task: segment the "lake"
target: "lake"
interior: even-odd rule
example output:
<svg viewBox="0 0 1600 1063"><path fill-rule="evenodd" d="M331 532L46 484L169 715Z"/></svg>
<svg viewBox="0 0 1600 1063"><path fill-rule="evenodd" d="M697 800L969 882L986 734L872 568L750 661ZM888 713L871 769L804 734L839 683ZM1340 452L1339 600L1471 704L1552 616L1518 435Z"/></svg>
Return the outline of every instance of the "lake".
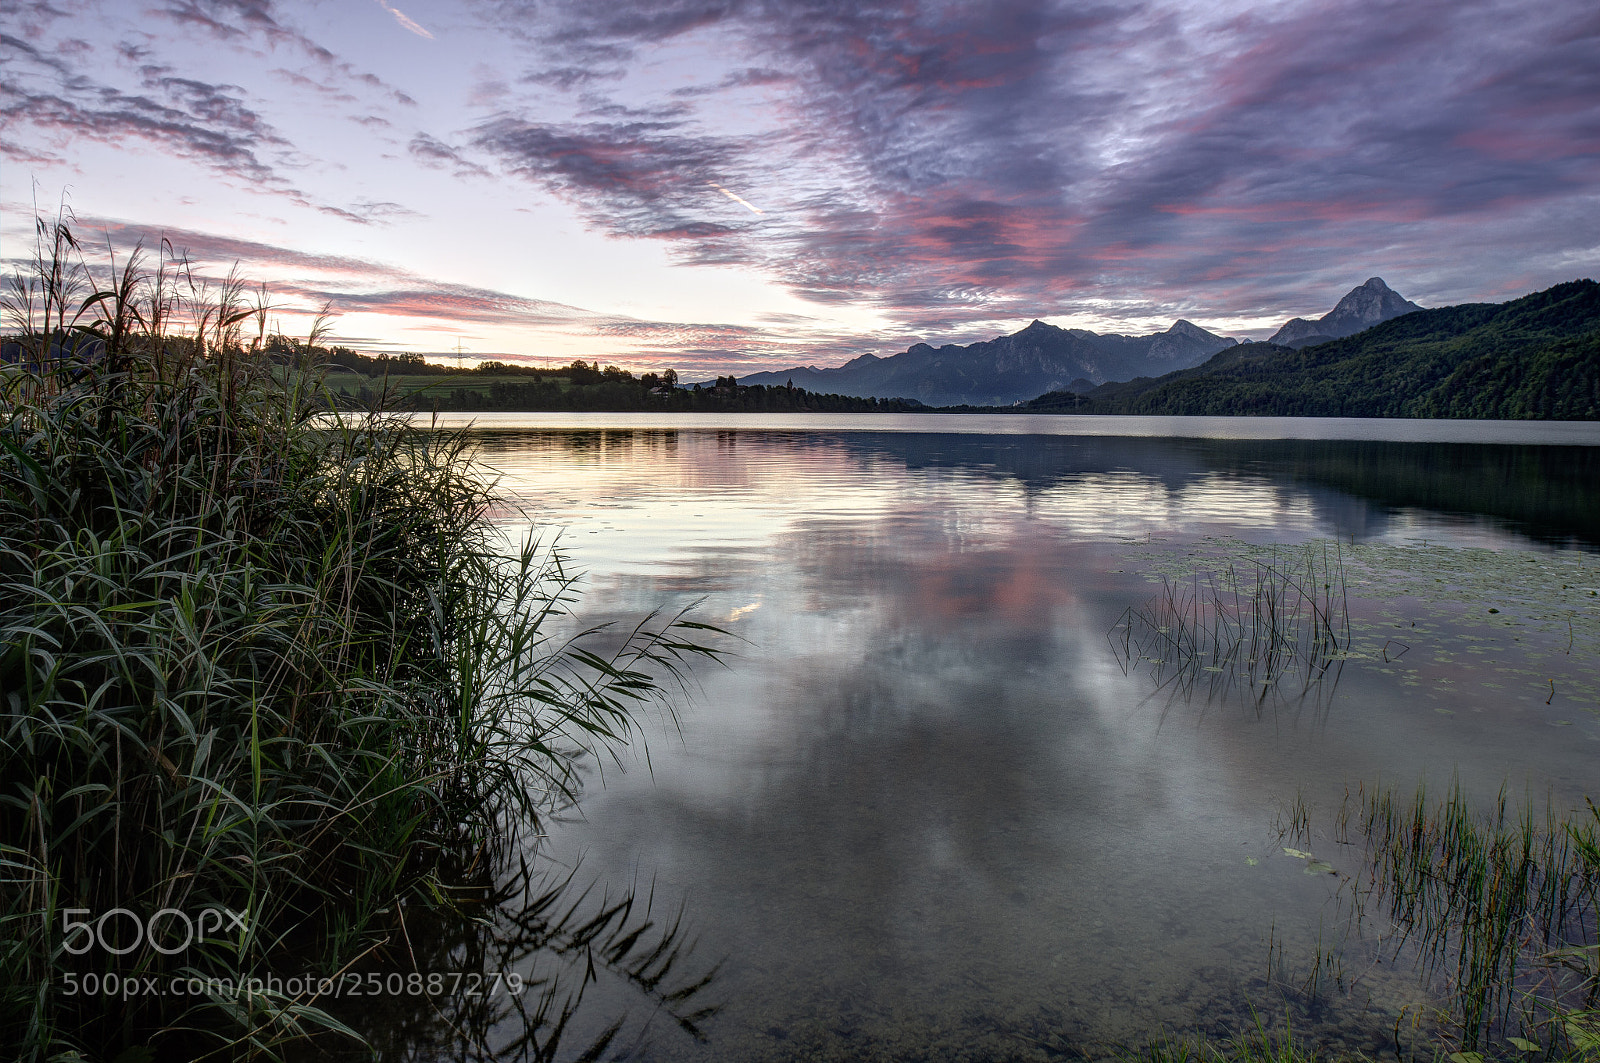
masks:
<svg viewBox="0 0 1600 1063"><path fill-rule="evenodd" d="M580 910L628 895L682 951L664 979L614 966L574 975L573 958L519 951L516 963L584 990L565 1035L567 1058L620 1019L609 1055L655 1060L1053 1059L1110 1056L1164 1033L1229 1035L1261 1018L1332 1047L1392 1057L1418 1046L1430 987L1370 937L1348 938L1341 883L1360 866L1360 845L1340 842L1334 819L1345 796L1389 784L1404 794L1458 784L1471 798L1576 807L1593 791L1600 743L1600 433L1594 425L1037 417L726 418L662 425L591 414L479 418L481 456L501 474L508 530L543 529L583 573L583 618L626 623L653 609L694 605L692 617L730 630L725 665L701 665L673 720L657 712L645 722L648 749L594 767L583 799L537 846ZM1293 573L1339 620L1335 651L1311 648L1275 673L1173 658L1151 648L1195 594ZM489 1044L510 1044L521 1027L508 1019L487 1032ZM710 976L678 1002L667 991ZM1336 869L1313 872L1305 846Z"/></svg>

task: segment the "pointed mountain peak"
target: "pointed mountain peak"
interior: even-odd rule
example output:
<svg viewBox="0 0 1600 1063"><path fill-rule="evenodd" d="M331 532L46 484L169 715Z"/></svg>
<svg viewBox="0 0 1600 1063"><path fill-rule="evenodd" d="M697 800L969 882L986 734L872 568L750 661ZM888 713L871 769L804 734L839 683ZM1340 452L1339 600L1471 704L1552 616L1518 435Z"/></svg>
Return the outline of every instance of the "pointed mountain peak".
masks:
<svg viewBox="0 0 1600 1063"><path fill-rule="evenodd" d="M1390 319L1424 308L1405 299L1391 288L1379 277L1371 277L1363 284L1350 290L1329 313L1314 321L1294 319L1287 323L1271 338L1270 342L1290 346L1300 346L1350 335Z"/></svg>
<svg viewBox="0 0 1600 1063"><path fill-rule="evenodd" d="M1179 319L1170 327L1164 335L1175 337L1183 337L1193 341L1213 345L1220 344L1225 347L1235 345L1237 341L1213 332L1186 319Z"/></svg>
<svg viewBox="0 0 1600 1063"><path fill-rule="evenodd" d="M1148 357L1157 362L1169 362L1192 364L1217 351L1235 345L1236 341L1219 336L1185 319L1178 319L1168 330L1150 337L1152 341L1148 351Z"/></svg>
<svg viewBox="0 0 1600 1063"><path fill-rule="evenodd" d="M1422 307L1406 300L1383 282L1381 278L1374 277L1345 295L1330 313L1321 320L1325 324L1360 324L1363 328ZM1349 329L1344 334L1357 330Z"/></svg>

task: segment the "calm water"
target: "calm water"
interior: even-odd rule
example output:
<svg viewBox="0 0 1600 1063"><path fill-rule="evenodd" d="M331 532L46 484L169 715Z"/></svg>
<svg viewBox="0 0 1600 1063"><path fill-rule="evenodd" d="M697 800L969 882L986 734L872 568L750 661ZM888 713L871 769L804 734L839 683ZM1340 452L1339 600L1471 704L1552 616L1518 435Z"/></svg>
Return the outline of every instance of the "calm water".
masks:
<svg viewBox="0 0 1600 1063"><path fill-rule="evenodd" d="M1376 441L1600 446L1600 426L1593 422L1428 420L1422 419L1162 416L1007 414L887 414L611 413L549 413L447 413L418 416L448 428L472 426L488 430L516 430L530 427L587 429L753 429L810 432L957 434L1240 439L1370 440Z"/></svg>
<svg viewBox="0 0 1600 1063"><path fill-rule="evenodd" d="M648 1060L1044 1059L1109 1056L1162 1030L1234 1033L1256 1009L1332 1045L1393 1054L1393 1030L1428 997L1415 975L1349 942L1335 987L1304 990L1320 946L1338 944L1338 876L1308 874L1279 831L1296 801L1310 806L1318 855L1353 870L1360 854L1329 840L1333 810L1358 785L1460 784L1486 800L1502 787L1570 807L1592 792L1600 740L1600 625L1591 593L1600 583L1600 447L1397 442L1363 439L1168 438L914 432L927 419L907 418L889 431L711 429L550 427L486 432L481 446L504 486L586 573L584 616L616 620L697 600L695 616L738 633L727 667L702 667L676 721L647 724L649 753L595 773L577 816L554 826L542 852L595 897L635 891L692 946L671 977L715 975L695 1000L721 1006L692 1038L637 981L601 971L570 1025L570 1051L625 1015L613 1054ZM1263 545L1336 549L1349 577L1353 649L1317 688L1181 693L1121 654L1113 628L1163 586ZM1597 443L1588 427L1551 432L1546 443Z"/></svg>

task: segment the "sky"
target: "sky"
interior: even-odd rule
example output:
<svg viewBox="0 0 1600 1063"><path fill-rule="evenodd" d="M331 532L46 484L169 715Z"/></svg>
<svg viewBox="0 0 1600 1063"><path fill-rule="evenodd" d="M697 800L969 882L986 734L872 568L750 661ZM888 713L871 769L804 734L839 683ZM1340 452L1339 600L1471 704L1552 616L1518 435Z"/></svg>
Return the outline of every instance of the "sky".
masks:
<svg viewBox="0 0 1600 1063"><path fill-rule="evenodd" d="M692 375L840 363L858 355L995 337L1037 320L1105 332L1150 333L1184 317L1221 334L1263 339L1291 316L1318 316L1371 275L1425 306L1501 300L1600 271L1600 7L1591 0L1181 0L949 3L807 0L9 0L0 10L0 251L10 267L29 253L36 210L52 217L65 204L85 241L120 249L169 241L202 276L238 274L270 286L279 328L304 332L312 308L332 304L335 340L368 351L566 363L574 358Z"/></svg>

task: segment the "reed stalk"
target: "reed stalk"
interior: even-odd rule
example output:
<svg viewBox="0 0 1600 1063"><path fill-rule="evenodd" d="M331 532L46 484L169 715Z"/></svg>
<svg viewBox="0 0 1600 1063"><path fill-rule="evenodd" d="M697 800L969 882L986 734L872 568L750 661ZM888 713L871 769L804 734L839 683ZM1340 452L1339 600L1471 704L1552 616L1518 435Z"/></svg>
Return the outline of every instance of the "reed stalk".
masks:
<svg viewBox="0 0 1600 1063"><path fill-rule="evenodd" d="M247 981L314 957L316 971L333 974L403 930L404 912L452 908L473 876L579 786L582 760L636 739L639 707L664 698L692 659L708 655L703 628L679 615L652 614L628 632L570 631L576 583L559 552L533 541L507 545L488 515L495 496L465 437L412 429L381 412L332 414L313 362L315 343L264 343L267 300L234 276L210 286L163 248L152 268L138 248L96 273L65 219L41 223L32 271L13 279L5 303L12 340L0 369L0 1045L6 1058L212 1058L274 1057L320 1033L354 1034L311 994L251 989ZM184 925L207 912L228 913L205 937L184 940ZM181 997L149 990L188 977L202 989ZM255 343L242 343L241 327L257 318ZM83 993L87 978L119 992Z"/></svg>
<svg viewBox="0 0 1600 1063"><path fill-rule="evenodd" d="M1528 801L1515 808L1504 790L1489 811L1474 811L1456 784L1440 800L1433 800L1422 787L1408 800L1385 788L1360 792L1360 819L1367 846L1366 871L1356 884L1358 909L1377 908L1397 927L1396 949L1410 943L1424 971L1444 976L1453 1026L1462 1051L1477 1052L1499 1039L1508 1044L1539 1044L1541 1052L1581 1052L1600 988L1596 949L1600 944L1600 816L1590 804L1588 811L1564 816L1548 805L1540 816Z"/></svg>
<svg viewBox="0 0 1600 1063"><path fill-rule="evenodd" d="M1199 697L1208 702L1237 697L1259 707L1271 700L1305 700L1333 687L1351 638L1343 560L1337 549L1325 545L1277 550L1269 556L1242 563L1231 560L1214 570L1183 579L1163 578L1161 592L1143 605L1129 608L1107 635L1125 672L1144 667L1156 681L1156 691L1186 701Z"/></svg>

